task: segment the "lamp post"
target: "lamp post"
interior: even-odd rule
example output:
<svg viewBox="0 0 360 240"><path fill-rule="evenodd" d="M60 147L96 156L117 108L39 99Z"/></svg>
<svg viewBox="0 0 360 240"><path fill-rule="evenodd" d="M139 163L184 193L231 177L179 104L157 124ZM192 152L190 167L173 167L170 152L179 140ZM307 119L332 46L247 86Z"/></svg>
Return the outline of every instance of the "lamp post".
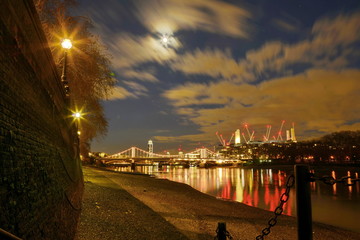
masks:
<svg viewBox="0 0 360 240"><path fill-rule="evenodd" d="M62 73L61 80L64 86L66 96L69 96L69 88L68 81L66 80L67 56L67 50L71 49L72 45L71 41L68 39L63 39L61 43L62 48L64 49L64 53L63 68Z"/></svg>
<svg viewBox="0 0 360 240"><path fill-rule="evenodd" d="M72 114L74 115L73 116L76 123L76 126L77 134L80 135L79 126L79 122L82 116L81 112L76 112Z"/></svg>
<svg viewBox="0 0 360 240"><path fill-rule="evenodd" d="M72 134L72 138L73 137L75 142L74 143L76 156L77 156L81 157L80 152L80 133L81 135L80 128L80 120L81 120L83 115L84 115L81 111L75 110L77 111L73 111L71 117L72 115L73 121L72 120L73 124L75 121L75 126L76 134Z"/></svg>

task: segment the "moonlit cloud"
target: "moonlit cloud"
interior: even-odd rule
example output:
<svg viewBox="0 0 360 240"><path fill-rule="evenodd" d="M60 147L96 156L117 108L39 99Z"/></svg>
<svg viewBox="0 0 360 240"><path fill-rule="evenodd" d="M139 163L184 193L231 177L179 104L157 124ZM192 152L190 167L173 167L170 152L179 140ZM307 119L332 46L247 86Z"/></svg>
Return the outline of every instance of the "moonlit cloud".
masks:
<svg viewBox="0 0 360 240"><path fill-rule="evenodd" d="M288 75L290 69L299 64L306 64L310 67L325 68L336 68L340 69L346 67L349 63L348 59L360 53L352 48L352 44L360 41L360 24L360 13L355 13L351 15L341 15L334 19L323 18L314 24L312 34L309 38L294 44L287 44L280 41L267 42L259 48L247 52L245 58L237 60L233 58L230 52L224 52L217 49L213 50L199 50L182 55L178 55L171 63L172 68L190 75L194 75L199 74L213 77L230 78L238 82L251 82L274 73Z"/></svg>
<svg viewBox="0 0 360 240"><path fill-rule="evenodd" d="M235 61L231 55L230 51L224 52L218 49L212 50L208 49L204 51L198 49L191 53L187 53L183 55L179 56L171 62L171 67L175 70L179 70L187 74L199 74L208 75L214 77L218 77L229 78L241 75L244 71L240 65Z"/></svg>
<svg viewBox="0 0 360 240"><path fill-rule="evenodd" d="M315 23L312 29L312 33L316 36L317 41L322 42L324 47L335 45L340 45L345 46L353 43L360 40L360 23L359 25L360 17L360 12L356 12L349 15L341 14L334 19L326 17L327 18L323 18Z"/></svg>
<svg viewBox="0 0 360 240"><path fill-rule="evenodd" d="M135 82L126 81L122 81L122 83L128 88L126 88L119 86L114 87L109 95L105 100L113 101L116 100L122 100L130 98L138 98L142 96L147 96L148 89L143 86Z"/></svg>
<svg viewBox="0 0 360 240"><path fill-rule="evenodd" d="M116 57L113 61L113 66L119 69L133 67L140 64L147 62L154 62L163 63L168 60L176 56L175 50L171 48L164 47L158 39L150 35L143 37L136 36L128 34L122 34L114 38L114 39L109 45L111 51Z"/></svg>
<svg viewBox="0 0 360 240"><path fill-rule="evenodd" d="M193 0L189 1L177 0L152 0L142 1L137 1L138 9L138 16L141 22L152 32L168 33L186 29L187 30L199 30L222 34L235 37L245 38L249 38L249 22L247 21L251 16L250 12L243 8L220 1L214 0Z"/></svg>
<svg viewBox="0 0 360 240"><path fill-rule="evenodd" d="M299 126L298 133L301 137L307 129L313 129L320 133L344 130L357 130L360 124L351 120L358 119L360 112L360 106L354 104L357 100L360 89L358 82L360 78L360 70L352 69L337 71L322 69L311 69L301 74L281 78L271 79L256 86L245 84L239 85L226 81L210 84L186 84L177 88L167 91L164 95L179 109L178 113L185 116L198 126L202 133L198 135L197 139L205 140L216 131L234 132L236 128L241 128L243 123L250 123L260 134L267 124L279 125L282 119L295 122ZM197 105L208 105L208 108L196 109ZM210 107L214 104L220 104L221 107Z"/></svg>
<svg viewBox="0 0 360 240"><path fill-rule="evenodd" d="M109 95L105 100L107 100L111 101L124 99L129 98L136 98L136 95L135 95L124 88L119 86L115 86L117 87L114 87Z"/></svg>
<svg viewBox="0 0 360 240"><path fill-rule="evenodd" d="M281 19L274 19L273 22L273 24L279 28L289 32L293 32L298 31L298 26L290 23Z"/></svg>
<svg viewBox="0 0 360 240"><path fill-rule="evenodd" d="M139 80L142 81L154 82L155 83L160 81L155 77L155 75L151 73L150 72L149 70L145 72L146 71L138 71L129 69L127 70L121 71L121 75L122 75L127 78L134 78Z"/></svg>
<svg viewBox="0 0 360 240"><path fill-rule="evenodd" d="M147 96L148 89L144 86L138 83L130 81L123 81L124 84L128 86L127 87L131 89L134 95L138 97L139 96Z"/></svg>

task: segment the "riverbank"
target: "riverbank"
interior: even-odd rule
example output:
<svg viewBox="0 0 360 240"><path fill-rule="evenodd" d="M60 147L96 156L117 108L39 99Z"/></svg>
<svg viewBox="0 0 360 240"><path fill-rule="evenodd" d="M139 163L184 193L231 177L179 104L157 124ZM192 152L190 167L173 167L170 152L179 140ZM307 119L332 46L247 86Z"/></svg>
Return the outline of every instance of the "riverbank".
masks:
<svg viewBox="0 0 360 240"><path fill-rule="evenodd" d="M84 167L85 188L82 211L76 240L96 239L214 239L217 222L226 222L228 230L234 239L255 239L267 225L268 220L272 217L273 213L239 203L220 200L197 191L187 185L166 180L158 179L143 175L137 175L105 171L89 167ZM351 240L360 239L360 234L321 224L314 224L314 240L318 239ZM288 216L279 216L277 225L271 229L271 233L265 239L297 239L296 219Z"/></svg>

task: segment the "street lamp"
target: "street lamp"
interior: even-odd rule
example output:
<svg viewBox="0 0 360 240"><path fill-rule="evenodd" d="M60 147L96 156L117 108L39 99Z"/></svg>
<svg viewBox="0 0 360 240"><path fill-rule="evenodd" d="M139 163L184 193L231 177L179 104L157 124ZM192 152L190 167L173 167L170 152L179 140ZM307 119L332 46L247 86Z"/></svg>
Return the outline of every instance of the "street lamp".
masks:
<svg viewBox="0 0 360 240"><path fill-rule="evenodd" d="M69 90L68 81L66 80L66 76L67 58L67 50L71 49L72 45L71 40L69 39L63 39L61 43L61 45L64 50L63 70L62 73L61 80L64 86L65 90L66 97L67 96L69 96Z"/></svg>
<svg viewBox="0 0 360 240"><path fill-rule="evenodd" d="M81 132L79 128L80 121L82 117L83 114L80 112L73 112L72 116L73 116L75 123L77 134L79 137L81 133Z"/></svg>

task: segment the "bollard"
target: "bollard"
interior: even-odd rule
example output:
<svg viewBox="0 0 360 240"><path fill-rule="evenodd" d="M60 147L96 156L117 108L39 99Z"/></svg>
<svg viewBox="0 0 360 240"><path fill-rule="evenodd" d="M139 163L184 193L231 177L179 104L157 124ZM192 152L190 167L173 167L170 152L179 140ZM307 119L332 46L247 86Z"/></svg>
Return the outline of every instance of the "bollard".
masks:
<svg viewBox="0 0 360 240"><path fill-rule="evenodd" d="M296 194L297 216L298 236L298 240L312 240L312 221L311 198L310 188L309 173L309 167L305 165L294 165L295 174Z"/></svg>
<svg viewBox="0 0 360 240"><path fill-rule="evenodd" d="M135 162L132 162L131 165L131 170L134 171L135 171L135 166L136 168Z"/></svg>
<svg viewBox="0 0 360 240"><path fill-rule="evenodd" d="M217 234L217 240L226 240L226 223L222 222L220 222L218 223Z"/></svg>

